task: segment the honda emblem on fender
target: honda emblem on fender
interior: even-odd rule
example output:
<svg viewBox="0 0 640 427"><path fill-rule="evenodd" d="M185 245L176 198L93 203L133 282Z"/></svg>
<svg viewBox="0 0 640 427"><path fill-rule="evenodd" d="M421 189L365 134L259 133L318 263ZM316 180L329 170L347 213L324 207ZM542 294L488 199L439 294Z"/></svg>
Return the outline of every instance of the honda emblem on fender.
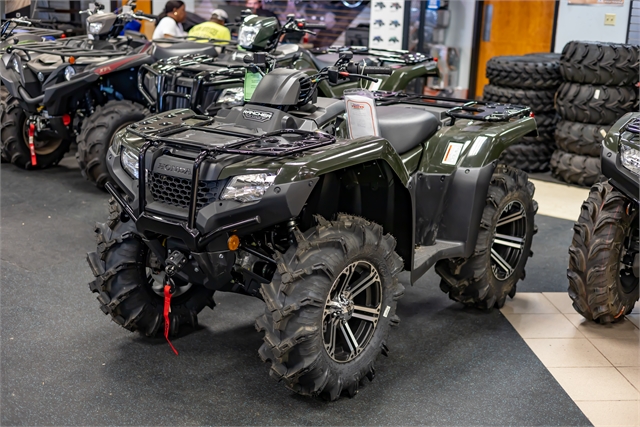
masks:
<svg viewBox="0 0 640 427"><path fill-rule="evenodd" d="M270 120L273 115L273 113L254 110L244 109L243 112L243 118L249 120L261 122L265 122L269 120Z"/></svg>

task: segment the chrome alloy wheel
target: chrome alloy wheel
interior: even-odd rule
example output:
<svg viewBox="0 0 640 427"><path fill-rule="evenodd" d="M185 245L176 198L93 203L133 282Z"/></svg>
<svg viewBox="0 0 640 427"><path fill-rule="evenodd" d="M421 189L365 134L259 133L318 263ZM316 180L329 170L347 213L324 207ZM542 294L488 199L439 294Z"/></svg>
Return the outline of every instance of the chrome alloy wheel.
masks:
<svg viewBox="0 0 640 427"><path fill-rule="evenodd" d="M500 215L497 221L491 247L491 267L495 278L502 281L508 279L514 272L522 256L527 232L527 221L525 208L520 201L512 201L505 206Z"/></svg>
<svg viewBox="0 0 640 427"><path fill-rule="evenodd" d="M374 333L380 317L382 302L382 283L377 269L367 261L355 261L347 266L338 276L334 282L327 298L323 314L323 328L324 346L329 356L337 362L345 363L350 361L356 357L365 349Z"/></svg>

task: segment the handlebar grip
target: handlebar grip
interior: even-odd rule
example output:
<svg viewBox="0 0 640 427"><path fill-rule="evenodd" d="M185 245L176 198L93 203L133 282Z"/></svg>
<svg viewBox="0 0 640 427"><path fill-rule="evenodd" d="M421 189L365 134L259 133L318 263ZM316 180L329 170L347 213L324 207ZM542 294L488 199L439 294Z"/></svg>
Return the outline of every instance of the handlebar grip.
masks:
<svg viewBox="0 0 640 427"><path fill-rule="evenodd" d="M134 15L138 17L150 19L156 21L157 21L157 16L144 13L140 12L136 12Z"/></svg>
<svg viewBox="0 0 640 427"><path fill-rule="evenodd" d="M393 73L393 69L389 67L379 66L365 66L360 72L360 74L366 75L377 74L389 75Z"/></svg>
<svg viewBox="0 0 640 427"><path fill-rule="evenodd" d="M305 29L320 29L318 30L326 29L326 25L325 24L315 23L305 23L304 28Z"/></svg>
<svg viewBox="0 0 640 427"><path fill-rule="evenodd" d="M33 19L29 18L27 21L32 23L36 23L37 24L42 23L42 20L40 19Z"/></svg>

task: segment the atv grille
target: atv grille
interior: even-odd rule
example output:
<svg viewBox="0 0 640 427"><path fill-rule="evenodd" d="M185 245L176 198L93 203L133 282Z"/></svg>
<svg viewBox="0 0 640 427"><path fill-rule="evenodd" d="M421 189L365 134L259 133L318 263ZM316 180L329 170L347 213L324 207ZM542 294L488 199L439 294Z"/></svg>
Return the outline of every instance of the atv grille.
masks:
<svg viewBox="0 0 640 427"><path fill-rule="evenodd" d="M182 178L156 173L151 173L150 180L150 191L155 201L174 206L187 209L189 208L191 188L191 179ZM198 187L196 208L199 210L216 200L219 193L218 181L200 181Z"/></svg>

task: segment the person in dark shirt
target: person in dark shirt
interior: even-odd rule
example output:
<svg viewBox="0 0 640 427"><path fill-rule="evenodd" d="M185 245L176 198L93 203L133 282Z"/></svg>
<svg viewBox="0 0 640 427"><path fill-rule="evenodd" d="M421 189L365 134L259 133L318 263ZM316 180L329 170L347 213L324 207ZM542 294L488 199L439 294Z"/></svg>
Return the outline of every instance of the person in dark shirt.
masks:
<svg viewBox="0 0 640 427"><path fill-rule="evenodd" d="M251 9L253 14L260 16L269 17L274 17L280 24L278 17L274 12L269 10L263 9L261 0L246 0L245 6L250 9Z"/></svg>

